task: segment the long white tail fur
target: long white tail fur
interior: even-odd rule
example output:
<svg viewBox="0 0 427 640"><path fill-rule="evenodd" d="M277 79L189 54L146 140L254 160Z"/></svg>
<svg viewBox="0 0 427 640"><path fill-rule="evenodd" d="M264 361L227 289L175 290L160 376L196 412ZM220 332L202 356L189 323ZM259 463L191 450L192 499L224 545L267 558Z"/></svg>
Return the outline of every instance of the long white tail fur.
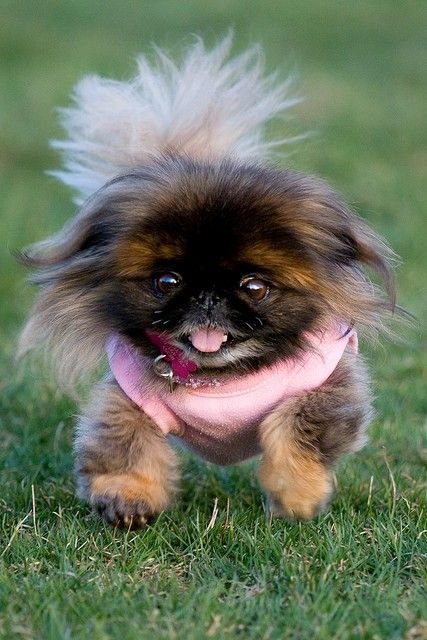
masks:
<svg viewBox="0 0 427 640"><path fill-rule="evenodd" d="M146 57L138 58L138 73L131 81L117 81L94 76L85 76L77 85L74 92L74 105L61 110L62 123L68 135L68 140L53 141L52 145L64 154L64 170L51 173L78 192L76 201L80 203L115 176L134 167L146 164L155 157L169 151L179 152L198 159L212 159L226 155L245 160L265 158L276 147L287 140L267 142L262 138L265 123L299 101L288 96L290 81L278 82L275 75L265 76L262 55L258 46L237 57L228 60L232 39L229 35L208 52L202 41L197 39L178 66L161 50L156 49L156 60L151 64Z"/></svg>

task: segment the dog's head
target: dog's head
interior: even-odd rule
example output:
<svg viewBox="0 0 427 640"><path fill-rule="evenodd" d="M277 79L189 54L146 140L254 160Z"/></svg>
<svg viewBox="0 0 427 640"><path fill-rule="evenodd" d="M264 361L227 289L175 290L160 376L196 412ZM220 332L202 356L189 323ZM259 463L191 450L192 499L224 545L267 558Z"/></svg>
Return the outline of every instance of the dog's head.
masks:
<svg viewBox="0 0 427 640"><path fill-rule="evenodd" d="M294 172L276 170L226 161L218 163L200 163L172 155L113 180L93 196L59 235L35 248L26 261L39 269L34 278L43 288L22 338L24 350L45 338L60 346L60 358L67 376L80 374L103 352L105 341L113 331L126 336L147 355L157 355L149 332L161 333L186 350L202 369L242 373L293 355L304 346L304 336L339 322L376 328L385 309L393 307L393 289L386 245L321 182ZM380 295L364 271L366 265L379 274L385 283L387 296Z"/></svg>

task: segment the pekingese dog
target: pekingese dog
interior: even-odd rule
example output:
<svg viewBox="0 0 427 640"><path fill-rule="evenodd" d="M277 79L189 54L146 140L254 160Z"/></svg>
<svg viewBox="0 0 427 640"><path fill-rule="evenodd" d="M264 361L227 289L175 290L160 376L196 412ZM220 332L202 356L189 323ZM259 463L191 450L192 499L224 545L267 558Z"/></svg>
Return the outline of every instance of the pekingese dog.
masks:
<svg viewBox="0 0 427 640"><path fill-rule="evenodd" d="M78 491L108 522L125 527L142 527L169 506L179 484L178 457L170 441L176 438L205 459L218 464L232 464L260 454L259 478L273 512L290 518L309 519L325 508L332 492L332 469L342 455L361 449L372 413L368 376L357 346L357 331L381 329L384 315L393 310L394 300L389 248L322 180L264 163L274 143L263 142L263 124L295 102L287 96L287 85L264 76L257 49L229 61L228 38L210 52L197 40L178 66L159 50L155 64L139 58L136 78L126 83L87 76L76 87L73 106L62 111L69 139L54 143L65 154L65 169L56 175L79 192L80 211L57 235L32 247L23 258L33 268L40 293L21 337L21 353L48 342L60 383L68 389L107 358L109 374L95 386L78 422L75 446ZM380 276L382 290L372 283L364 267Z"/></svg>

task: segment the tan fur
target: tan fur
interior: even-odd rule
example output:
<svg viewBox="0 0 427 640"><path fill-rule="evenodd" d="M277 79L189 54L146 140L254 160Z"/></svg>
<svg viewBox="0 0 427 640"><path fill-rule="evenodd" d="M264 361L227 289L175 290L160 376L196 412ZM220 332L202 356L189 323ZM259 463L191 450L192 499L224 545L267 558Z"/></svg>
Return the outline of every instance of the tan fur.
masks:
<svg viewBox="0 0 427 640"><path fill-rule="evenodd" d="M280 413L276 412L269 417L262 426L261 437L264 452L259 472L259 476L262 487L268 492L270 499L270 509L274 514L290 518L309 519L325 506L332 491L331 474L319 460L318 452L308 449L304 450L294 441L293 425L286 425Z"/></svg>
<svg viewBox="0 0 427 640"><path fill-rule="evenodd" d="M253 262L261 264L267 264L272 271L274 271L283 283L288 285L297 283L304 288L311 289L315 289L318 285L318 277L312 273L308 265L303 263L300 258L289 255L284 256L282 251L278 248L275 252L267 242L264 244L260 242L252 246L247 250L243 251L239 256L242 261Z"/></svg>
<svg viewBox="0 0 427 640"><path fill-rule="evenodd" d="M372 415L367 375L363 362L355 358L353 354L346 353L328 381L318 389L287 402L269 415L260 426L260 440L263 453L259 474L261 484L269 496L273 513L291 518L310 519L325 508L332 492L332 468L341 455L360 449L366 442L365 432Z"/></svg>
<svg viewBox="0 0 427 640"><path fill-rule="evenodd" d="M157 260L166 260L175 259L183 255L183 249L180 244L178 239L174 244L170 238L167 244L163 242L161 238L151 238L151 243L145 239L142 241L137 239L133 240L127 239L120 244L116 251L117 267L117 271L120 277L125 278L140 278L142 273L150 273L153 263Z"/></svg>
<svg viewBox="0 0 427 640"><path fill-rule="evenodd" d="M169 506L170 496L166 490L161 479L137 472L129 473L95 475L90 482L90 490L89 500L92 505L96 507L100 500L115 501L123 505L121 509L117 508L112 522L118 523L122 520L124 525L128 524L139 516L139 523L144 524L153 515L159 513Z"/></svg>

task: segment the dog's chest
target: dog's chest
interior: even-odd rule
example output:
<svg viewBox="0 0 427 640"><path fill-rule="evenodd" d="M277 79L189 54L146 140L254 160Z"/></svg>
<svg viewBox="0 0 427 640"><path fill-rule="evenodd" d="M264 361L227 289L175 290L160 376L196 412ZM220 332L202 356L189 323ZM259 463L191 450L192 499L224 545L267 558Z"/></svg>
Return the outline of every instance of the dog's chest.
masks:
<svg viewBox="0 0 427 640"><path fill-rule="evenodd" d="M179 385L171 392L166 388L153 385L153 371L151 361L138 355L129 343L118 337L111 340L108 349L111 370L121 388L133 402L139 406L166 435L175 436L206 460L219 464L230 464L242 461L259 453L258 428L265 417L288 399L317 388L326 381L336 367L346 349L357 354L357 336L355 331L348 329L343 333L342 326L330 330L312 339L312 348L299 358L285 360L252 374L214 385Z"/></svg>

